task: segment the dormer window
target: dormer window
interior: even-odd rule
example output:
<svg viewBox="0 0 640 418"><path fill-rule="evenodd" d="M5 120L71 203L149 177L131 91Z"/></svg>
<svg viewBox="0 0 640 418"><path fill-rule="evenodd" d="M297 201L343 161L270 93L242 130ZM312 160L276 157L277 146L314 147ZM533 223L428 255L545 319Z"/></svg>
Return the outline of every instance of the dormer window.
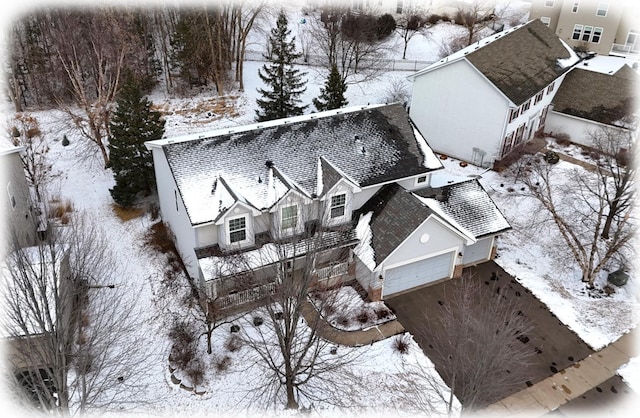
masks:
<svg viewBox="0 0 640 418"><path fill-rule="evenodd" d="M281 210L281 226L283 230L288 229L295 228L298 223L298 208L296 204L291 206L283 207Z"/></svg>
<svg viewBox="0 0 640 418"><path fill-rule="evenodd" d="M416 183L418 184L425 183L427 178L426 176L419 176L418 178L417 176Z"/></svg>
<svg viewBox="0 0 640 418"><path fill-rule="evenodd" d="M341 217L345 215L346 199L346 194L342 193L343 194L338 194L331 197L330 216L331 219L337 218Z"/></svg>
<svg viewBox="0 0 640 418"><path fill-rule="evenodd" d="M229 243L239 243L244 241L247 239L246 226L246 217L241 217L229 220L228 227L229 225Z"/></svg>

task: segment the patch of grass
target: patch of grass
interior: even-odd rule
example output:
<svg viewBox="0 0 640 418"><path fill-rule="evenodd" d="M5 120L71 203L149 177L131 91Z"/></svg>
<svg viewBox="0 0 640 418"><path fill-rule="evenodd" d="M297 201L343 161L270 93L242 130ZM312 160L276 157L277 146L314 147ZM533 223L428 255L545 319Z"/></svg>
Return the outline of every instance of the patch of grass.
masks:
<svg viewBox="0 0 640 418"><path fill-rule="evenodd" d="M146 245L148 245L160 252L171 255L176 256L177 252L175 245L170 232L164 223L161 221L152 225L150 229L146 234L144 240Z"/></svg>
<svg viewBox="0 0 640 418"><path fill-rule="evenodd" d="M49 217L52 218L59 219L63 224L67 224L69 222L70 218L68 214L73 212L74 210L72 202L68 199L63 201L59 198L53 198L50 202Z"/></svg>
<svg viewBox="0 0 640 418"><path fill-rule="evenodd" d="M143 215L145 209L137 208L125 208L113 203L111 206L114 213L121 221L126 222L133 219L137 218Z"/></svg>

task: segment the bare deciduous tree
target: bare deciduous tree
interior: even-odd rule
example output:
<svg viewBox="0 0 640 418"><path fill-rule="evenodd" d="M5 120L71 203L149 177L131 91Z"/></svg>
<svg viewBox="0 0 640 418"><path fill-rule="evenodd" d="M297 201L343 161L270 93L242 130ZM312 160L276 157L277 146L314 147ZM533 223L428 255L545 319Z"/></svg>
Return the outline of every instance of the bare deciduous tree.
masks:
<svg viewBox="0 0 640 418"><path fill-rule="evenodd" d="M302 404L319 401L339 404L344 401L342 394L357 383L346 366L353 365L359 355L355 350L342 350L323 337L332 332L333 328L321 319L321 314L326 314L333 308L334 293L319 291L324 288L316 270L334 268L336 264L346 262L349 256L349 232L338 229L330 231L324 229L318 219L318 212L311 210L305 214L296 211L295 215L291 212L279 214L270 229L271 239L259 249L235 255L234 266L237 260L241 262L238 266L257 288L263 290L265 305L253 312L259 319L250 319L242 328L242 339L255 355L255 362L264 369L263 379L257 383L251 395L275 403L284 402L287 408L296 409ZM308 297L313 290L318 292L312 303ZM293 207L302 208L306 206L301 204Z"/></svg>
<svg viewBox="0 0 640 418"><path fill-rule="evenodd" d="M450 409L456 406L454 395L458 398L464 410L471 411L481 408L497 400L516 385L522 385L528 378L527 367L536 351L516 339L532 331L533 324L521 313L506 289L493 286L487 286L472 275L466 274L459 279L446 284L444 302L440 312L431 312L425 319L425 334L430 336L428 354L445 382L452 390L444 393L449 398L444 400ZM432 402L426 402L424 406L429 410ZM479 299L488 303L478 303Z"/></svg>
<svg viewBox="0 0 640 418"><path fill-rule="evenodd" d="M579 267L583 280L590 288L602 270L630 264L628 253L630 242L635 230L634 219L632 213L632 188L634 170L630 169L625 175L625 168L617 167L614 156L602 157L608 163L596 168L596 174L580 167L560 171L557 165L550 164L538 156L530 157L527 174L522 178L532 197L536 199L555 225L574 263ZM605 232L608 238L602 239Z"/></svg>
<svg viewBox="0 0 640 418"><path fill-rule="evenodd" d="M426 31L428 23L425 13L421 7L413 6L403 8L402 13L398 19L396 19L397 24L396 31L401 37L404 43L402 59L406 59L406 54L409 42L415 35L420 34L426 37Z"/></svg>
<svg viewBox="0 0 640 418"><path fill-rule="evenodd" d="M137 318L140 313L118 270L117 265L105 237L95 225L89 223L88 217L78 216L67 226L53 228L47 239L34 247L22 248L14 246L2 270L4 288L4 313L2 320L9 350L8 360L14 377L11 388L23 405L54 411L63 415L113 411L120 411L144 402L146 359L150 354L146 346L139 342Z"/></svg>
<svg viewBox="0 0 640 418"><path fill-rule="evenodd" d="M27 181L32 188L38 202L42 201L41 191L42 187L48 180L51 170L51 165L47 162L46 155L49 149L45 141L37 119L29 114L19 113L14 118L14 122L12 128L13 145L25 147L24 151L21 155Z"/></svg>

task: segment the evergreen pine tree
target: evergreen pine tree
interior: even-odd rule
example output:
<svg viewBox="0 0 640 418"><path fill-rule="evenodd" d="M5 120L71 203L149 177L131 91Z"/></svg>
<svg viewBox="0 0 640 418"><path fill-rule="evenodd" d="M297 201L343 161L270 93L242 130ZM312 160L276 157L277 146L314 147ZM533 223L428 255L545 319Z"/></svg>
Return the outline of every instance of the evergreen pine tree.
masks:
<svg viewBox="0 0 640 418"><path fill-rule="evenodd" d="M262 99L257 99L257 104L260 109L256 110L256 121L263 121L301 115L308 106L299 106L300 96L306 89L306 80L301 79L306 73L301 72L293 67L293 62L302 55L295 51L295 38L287 41L290 31L287 27L288 23L285 13L281 10L278 17L276 27L272 29L269 37L270 47L270 54L264 57L270 61L259 70L258 75L269 88L257 90L262 95Z"/></svg>
<svg viewBox="0 0 640 418"><path fill-rule="evenodd" d="M129 73L121 89L117 102L117 106L111 118L110 127L111 134L109 142L110 164L113 171L116 184L110 191L112 197L116 203L124 207L131 207L140 194L147 195L151 193L155 186L155 180L152 155L143 142L163 138L165 121L161 118L161 114L151 109L151 102L143 96L139 83Z"/></svg>
<svg viewBox="0 0 640 418"><path fill-rule="evenodd" d="M316 98L313 99L313 103L318 111L322 111L336 109L344 107L349 103L344 96L347 86L340 75L340 74L336 65L332 64L331 70L324 87L320 89L320 95Z"/></svg>

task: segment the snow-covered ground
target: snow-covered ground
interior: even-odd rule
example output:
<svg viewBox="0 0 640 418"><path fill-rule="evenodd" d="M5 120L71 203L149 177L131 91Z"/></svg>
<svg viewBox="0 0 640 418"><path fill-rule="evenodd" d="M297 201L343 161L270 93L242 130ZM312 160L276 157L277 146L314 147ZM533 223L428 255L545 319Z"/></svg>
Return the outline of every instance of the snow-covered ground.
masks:
<svg viewBox="0 0 640 418"><path fill-rule="evenodd" d="M92 219L101 224L113 243L113 249L119 258L127 284L147 314L140 332L154 357L147 374L149 403L140 407L143 413L175 415L212 415L233 412L254 412L274 406L249 403L251 384L259 369L243 362L243 349L230 353L231 365L224 373L212 366L216 360L211 355L205 360L210 369L205 383L199 389L205 394L197 395L171 382L167 359L169 350L166 322L162 320L168 297L159 283L165 269L164 258L142 244L144 235L154 221L147 215L123 223L114 213L108 189L113 185L112 172L102 168L98 157L87 158L82 139L65 122L59 111L33 112L50 144L49 158L53 166L50 193L64 199L69 199L77 210L86 211ZM551 229L542 234L529 234L517 227L534 207L527 199L507 190L504 178L499 173L485 171L472 166L462 167L454 159L443 160L445 168L453 174L462 176L481 175L481 183L489 191L501 210L515 228L499 240L497 262L537 296L566 324L593 348L600 348L625 333L637 323L638 293L637 278L611 296L595 299L586 296L579 278L558 273L545 248L544 234L553 234ZM233 115L210 114L212 95L206 92L191 98L170 98L161 92L150 96L157 107L165 111L167 137L194 133L253 122L257 88L261 86L257 73L263 63L250 61L245 64L245 92L229 92L224 101L234 109ZM361 377L363 386L346 395L378 414L383 410L403 401L385 389L381 382L400 380L415 362L430 364L411 339L409 355L400 355L393 349L393 338L357 349L362 353L361 360L353 368L353 373ZM346 94L350 105L386 102L390 92L397 83L407 83L406 78L412 72L390 71L380 76L377 80L350 86ZM448 23L435 26L428 38L417 36L410 41L407 58L415 60L437 60L438 39L445 39L458 29ZM299 67L309 73L309 85L301 101L308 103L317 96L324 81L315 68ZM635 359L620 372L634 389L638 391L639 362ZM230 335L228 329L223 327L214 333L214 353L225 352L224 344ZM64 147L60 144L64 133L72 144ZM396 48L394 58L399 59L402 49ZM326 406L313 405L330 413ZM8 108L5 114L8 120L11 116ZM282 409L269 409L275 413Z"/></svg>

